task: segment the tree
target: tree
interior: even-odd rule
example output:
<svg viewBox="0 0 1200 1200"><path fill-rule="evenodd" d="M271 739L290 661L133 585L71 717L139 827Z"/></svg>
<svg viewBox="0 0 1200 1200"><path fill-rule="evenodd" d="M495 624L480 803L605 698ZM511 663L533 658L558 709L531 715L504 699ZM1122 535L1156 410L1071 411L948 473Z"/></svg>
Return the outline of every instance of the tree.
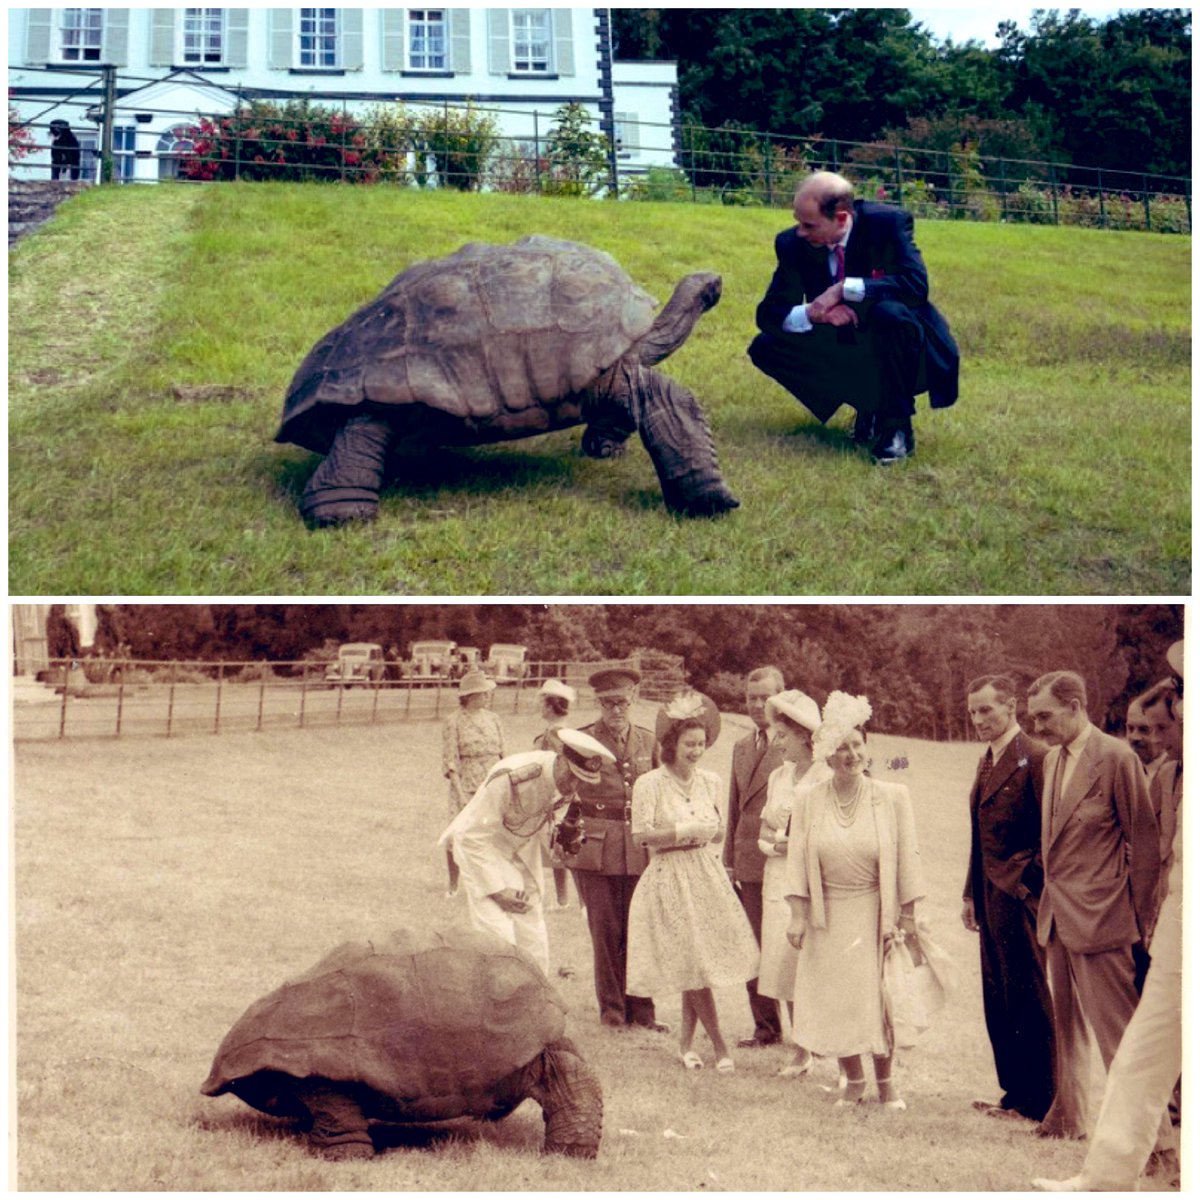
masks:
<svg viewBox="0 0 1200 1200"><path fill-rule="evenodd" d="M547 171L542 177L542 190L550 194L577 196L594 196L607 186L609 176L608 147L605 138L590 128L590 116L580 103L572 101L556 110L547 142Z"/></svg>

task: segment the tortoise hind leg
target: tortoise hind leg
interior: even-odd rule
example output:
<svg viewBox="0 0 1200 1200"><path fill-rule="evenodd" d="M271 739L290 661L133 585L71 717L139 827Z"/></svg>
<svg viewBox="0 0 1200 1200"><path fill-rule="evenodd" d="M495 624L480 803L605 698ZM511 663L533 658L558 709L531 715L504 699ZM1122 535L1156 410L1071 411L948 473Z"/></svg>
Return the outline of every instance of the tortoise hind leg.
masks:
<svg viewBox="0 0 1200 1200"><path fill-rule="evenodd" d="M379 491L382 484L388 448L392 433L389 423L369 415L359 415L348 420L339 430L325 459L310 478L301 502L301 513L309 525L320 528L375 520L378 514Z"/></svg>
<svg viewBox="0 0 1200 1200"><path fill-rule="evenodd" d="M296 1094L312 1118L308 1136L310 1143L324 1158L335 1160L365 1159L373 1157L375 1152L366 1117L359 1102L347 1091L325 1080L309 1079L297 1085Z"/></svg>

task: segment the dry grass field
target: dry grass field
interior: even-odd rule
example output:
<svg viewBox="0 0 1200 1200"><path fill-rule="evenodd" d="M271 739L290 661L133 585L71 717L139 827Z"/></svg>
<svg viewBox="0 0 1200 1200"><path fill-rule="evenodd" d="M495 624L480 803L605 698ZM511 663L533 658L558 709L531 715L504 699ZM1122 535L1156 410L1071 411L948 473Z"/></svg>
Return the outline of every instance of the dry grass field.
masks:
<svg viewBox="0 0 1200 1200"><path fill-rule="evenodd" d="M605 1137L595 1163L540 1157L541 1113L531 1102L495 1126L464 1121L388 1134L391 1148L368 1163L329 1164L311 1155L295 1131L230 1097L208 1100L197 1093L220 1038L248 1004L346 939L360 939L401 924L465 920L465 900L444 898L443 865L434 844L445 817L438 724L426 721L388 726L16 745L13 762L16 959L16 1186L24 1190L150 1191L1025 1190L1032 1175L1070 1175L1080 1163L1081 1146L1035 1140L1024 1125L994 1122L971 1111L970 1099L997 1093L982 1019L975 944L957 920L966 852L965 798L978 749L880 736L871 739L878 774L910 784L930 889L925 908L941 941L962 966L962 985L922 1044L897 1060L909 1112L834 1112L818 1084L834 1079L832 1064L821 1064L814 1080L782 1081L774 1075L784 1051L741 1051L733 1077L678 1068L674 1037L601 1028L596 1018L586 926L577 904L548 912L553 969L570 1011L568 1031L601 1076L605 1091ZM751 1031L745 993L733 988L718 997L724 1026L733 1038ZM705 764L724 773L745 718L730 718ZM527 747L540 723L532 716L503 714L512 749ZM658 1000L660 1017L678 1023L677 997ZM910 765L894 773L885 764L903 754ZM653 710L645 704L635 719L652 724Z"/></svg>

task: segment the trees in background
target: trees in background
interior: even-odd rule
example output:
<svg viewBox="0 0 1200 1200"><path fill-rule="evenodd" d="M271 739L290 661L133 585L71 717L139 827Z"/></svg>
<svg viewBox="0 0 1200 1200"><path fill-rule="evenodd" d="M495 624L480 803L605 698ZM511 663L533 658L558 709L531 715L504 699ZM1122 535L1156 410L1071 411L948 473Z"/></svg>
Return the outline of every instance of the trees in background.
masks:
<svg viewBox="0 0 1200 1200"><path fill-rule="evenodd" d="M1027 31L1008 20L997 25L1002 44L994 51L975 43L939 42L904 9L672 8L612 10L618 58L671 58L678 62L681 105L686 120L709 128L746 127L781 136L867 141L885 138L922 148L921 132L962 125L962 138L974 137L985 156L1028 149L1028 156L1152 174L1191 174L1191 18L1189 9L1138 9L1100 21L1075 11L1035 10ZM981 131L1000 144L983 146Z"/></svg>
<svg viewBox="0 0 1200 1200"><path fill-rule="evenodd" d="M880 730L941 739L971 737L964 710L967 685L980 673L1007 672L1022 686L1049 669L1078 670L1087 682L1093 718L1115 727L1130 697L1166 674L1165 648L1182 635L1181 605L1055 605L649 604L624 605L180 604L99 605L99 646L110 653L121 644L136 658L296 661L328 641L375 641L406 656L413 639L445 638L486 651L491 642L526 643L531 661L575 662L624 657L649 649L682 659L689 683L708 692L726 708L740 708L743 675L757 665L779 665L790 685L801 687L822 702L833 688L869 695L875 710L874 726Z"/></svg>

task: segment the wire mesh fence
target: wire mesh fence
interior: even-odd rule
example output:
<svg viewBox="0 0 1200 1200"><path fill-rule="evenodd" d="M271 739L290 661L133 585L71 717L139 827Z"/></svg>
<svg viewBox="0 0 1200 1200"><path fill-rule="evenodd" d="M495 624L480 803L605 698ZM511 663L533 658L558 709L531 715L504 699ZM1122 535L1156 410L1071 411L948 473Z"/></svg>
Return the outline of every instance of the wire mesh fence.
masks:
<svg viewBox="0 0 1200 1200"><path fill-rule="evenodd" d="M16 742L93 738L163 737L438 720L458 706L458 673L411 675L403 664L380 659L351 674L335 660L261 661L158 661L107 657L51 660L36 684L28 683L13 694L13 737ZM539 687L551 677L576 687L582 706L593 701L587 677L606 666L642 666L639 660L622 659L599 662L550 661L523 663L497 684L492 703L498 713L538 713L540 706ZM684 685L682 672L670 666L642 669L641 695L649 699L666 699Z"/></svg>
<svg viewBox="0 0 1200 1200"><path fill-rule="evenodd" d="M949 149L785 136L749 129L623 119L604 122L580 105L543 110L444 100L389 102L385 98L335 97L319 100L293 93L255 94L236 89L230 110L205 113L128 106L132 100L107 101L99 80L86 81L17 123L26 141L21 169L28 173L134 183L173 177L185 181L318 181L496 192L592 196L617 195L627 199L789 208L796 184L814 169L835 169L854 181L861 197L899 204L923 218L1071 225L1190 234L1190 178L993 155L968 142ZM78 166L50 163L54 145L48 114L78 114ZM103 146L111 144L111 170L105 174ZM123 86L157 81L121 79ZM10 166L15 131L10 120Z"/></svg>

